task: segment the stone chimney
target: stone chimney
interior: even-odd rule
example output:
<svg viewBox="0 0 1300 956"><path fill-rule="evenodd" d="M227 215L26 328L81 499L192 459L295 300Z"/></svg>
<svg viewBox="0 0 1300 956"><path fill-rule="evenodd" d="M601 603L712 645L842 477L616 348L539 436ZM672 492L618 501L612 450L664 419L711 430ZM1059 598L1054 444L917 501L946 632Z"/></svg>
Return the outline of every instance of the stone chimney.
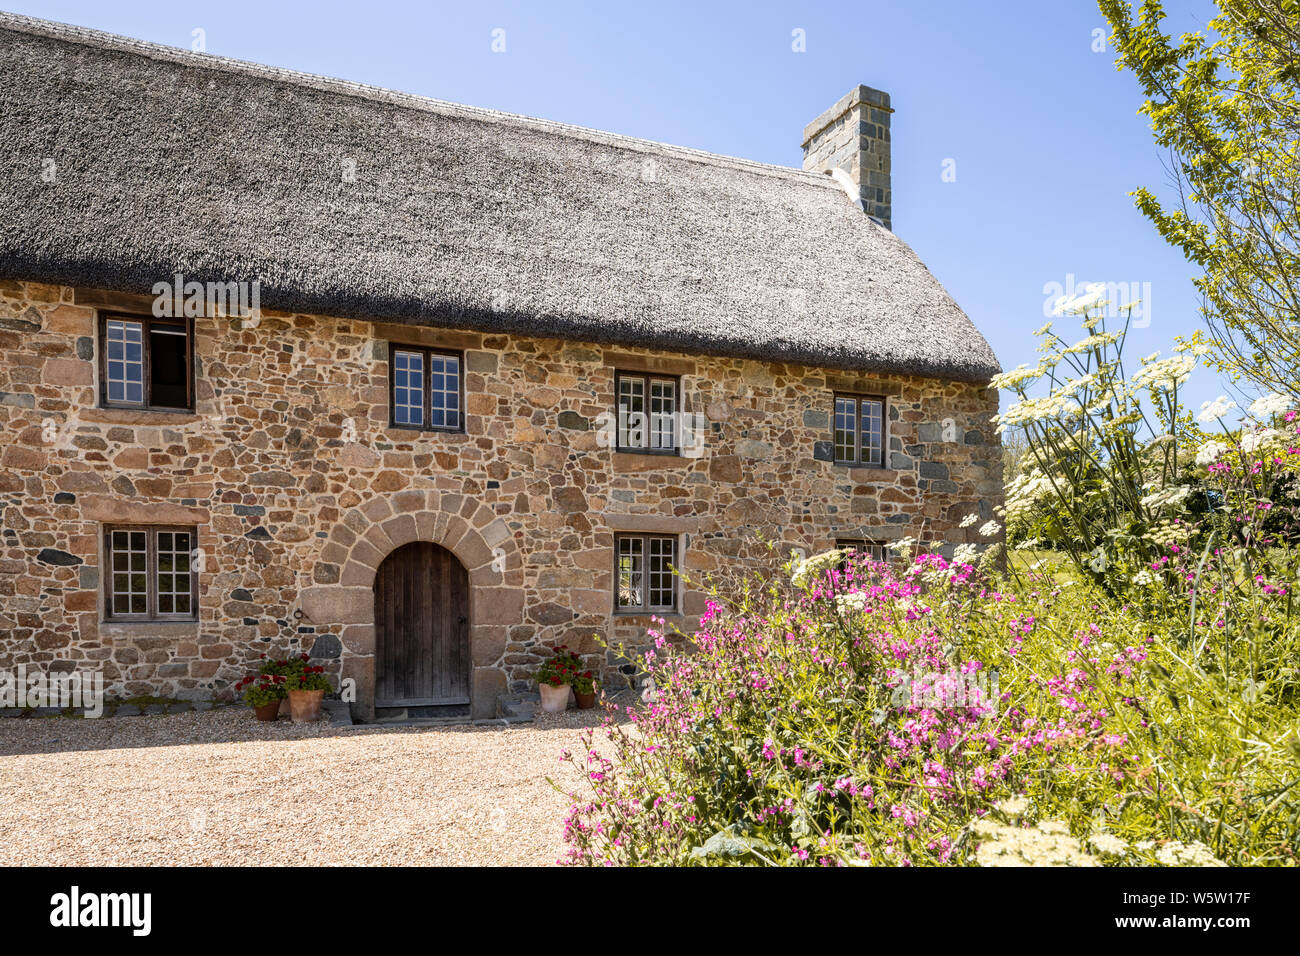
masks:
<svg viewBox="0 0 1300 956"><path fill-rule="evenodd" d="M863 211L886 227L892 229L890 134L891 108L889 94L860 84L805 128L803 139L803 169L834 174L847 188L856 187L858 202Z"/></svg>

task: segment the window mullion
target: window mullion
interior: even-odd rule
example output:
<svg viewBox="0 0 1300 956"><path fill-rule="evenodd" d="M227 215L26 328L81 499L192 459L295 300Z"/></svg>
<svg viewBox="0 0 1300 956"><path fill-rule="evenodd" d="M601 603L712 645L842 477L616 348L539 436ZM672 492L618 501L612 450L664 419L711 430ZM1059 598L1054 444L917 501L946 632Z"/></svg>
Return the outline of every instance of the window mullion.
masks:
<svg viewBox="0 0 1300 956"><path fill-rule="evenodd" d="M156 529L147 529L146 536L146 617L151 620L156 619L158 615L157 608L157 544Z"/></svg>
<svg viewBox="0 0 1300 956"><path fill-rule="evenodd" d="M432 386L432 350L421 350L423 371L422 376L423 406L423 419L421 425L421 430L432 430L434 426L432 422L432 396L431 392Z"/></svg>
<svg viewBox="0 0 1300 956"><path fill-rule="evenodd" d="M853 398L853 405L854 411L853 418L854 440L854 464L862 464L861 429L862 400L859 398Z"/></svg>
<svg viewBox="0 0 1300 956"><path fill-rule="evenodd" d="M112 535L112 527L100 525L104 540L103 551L104 584L105 598L105 618L112 618L115 612L113 588L114 576L114 565Z"/></svg>
<svg viewBox="0 0 1300 956"><path fill-rule="evenodd" d="M650 611L650 592L651 558L648 535L641 535L640 539L642 560L641 587L639 606L644 611Z"/></svg>
<svg viewBox="0 0 1300 956"><path fill-rule="evenodd" d="M648 375L635 378L640 383L641 397L640 440L635 447L642 451L650 451L651 433L650 410L652 406L651 389L651 380ZM642 538L643 552L648 560L648 553L644 551L646 541ZM646 607L643 594L642 607Z"/></svg>
<svg viewBox="0 0 1300 956"><path fill-rule="evenodd" d="M152 345L151 323L145 318L141 323L141 347L143 378L142 386L143 408L153 408L152 383Z"/></svg>
<svg viewBox="0 0 1300 956"><path fill-rule="evenodd" d="M674 453L680 453L683 445L683 438L682 429L685 419L683 403L683 389L682 380L679 378L674 381L673 393L674 397L673 415L670 426L672 430L673 440L672 445Z"/></svg>
<svg viewBox="0 0 1300 956"><path fill-rule="evenodd" d="M652 611L654 606L653 589L655 562L655 556L651 544L652 536L647 534L644 538L643 548L647 556L645 581L646 591L644 599L644 606L647 611Z"/></svg>

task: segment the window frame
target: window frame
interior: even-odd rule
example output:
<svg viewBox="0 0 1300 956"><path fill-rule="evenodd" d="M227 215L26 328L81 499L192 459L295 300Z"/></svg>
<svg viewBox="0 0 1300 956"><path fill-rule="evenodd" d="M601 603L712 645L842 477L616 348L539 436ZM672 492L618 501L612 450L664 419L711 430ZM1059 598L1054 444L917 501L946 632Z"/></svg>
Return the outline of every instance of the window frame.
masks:
<svg viewBox="0 0 1300 956"><path fill-rule="evenodd" d="M136 622L174 622L197 621L199 603L198 574L192 554L198 547L198 528L193 526L124 524L104 524L103 529L103 565L102 569L104 605L103 620L109 623ZM114 595L113 536L115 532L141 532L146 534L146 559L145 563L146 585L146 609L144 613L116 612L114 608ZM192 546L190 550L190 613L158 612L158 537L159 533L182 533L190 535Z"/></svg>
<svg viewBox="0 0 1300 956"><path fill-rule="evenodd" d="M614 536L613 553L613 610L615 615L626 616L641 616L657 614L678 614L681 601L679 576L672 570L680 567L681 540L679 535L653 532L616 532ZM620 604L620 571L621 543L630 540L641 542L642 570L642 599L644 603L638 606L624 606ZM648 603L651 589L651 573L650 560L651 542L655 540L671 542L672 552L667 571L670 577L673 602L669 605L656 605Z"/></svg>
<svg viewBox="0 0 1300 956"><path fill-rule="evenodd" d="M389 428L421 432L439 432L453 434L464 434L466 430L465 379L465 359L463 351L422 345L414 345L388 341L388 370ZM423 356L422 389L422 421L419 425L396 422L396 370L395 365L397 352L419 353ZM434 355L455 358L457 362L458 423L455 427L431 425L431 391L430 384L432 372L429 357Z"/></svg>
<svg viewBox="0 0 1300 956"><path fill-rule="evenodd" d="M888 401L885 395L842 392L834 392L832 397L831 420L831 440L833 464L850 467L858 467L886 469L886 458L888 450ZM862 419L864 402L880 403L880 457L878 461L870 461L862 459ZM854 405L854 459L844 459L839 457L839 447L836 441L838 406L841 401L852 401Z"/></svg>
<svg viewBox="0 0 1300 956"><path fill-rule="evenodd" d="M615 434L614 450L622 453L680 457L682 448L680 423L682 411L682 397L681 376L647 371L616 369L614 375L614 400ZM643 381L645 400L649 403L652 383L656 381L673 383L672 448L655 448L648 446L629 446L622 444L623 432L620 407L621 383L629 378ZM646 441L650 440L650 429L646 430Z"/></svg>
<svg viewBox="0 0 1300 956"><path fill-rule="evenodd" d="M196 370L195 325L192 317L159 317L116 311L102 310L98 312L97 344L98 348L99 400L101 408L169 412L195 412ZM152 365L151 328L156 325L175 326L179 324L185 329L186 404L182 406L158 405L152 403ZM111 321L129 322L141 325L142 401L138 403L109 399L109 384L108 326Z"/></svg>

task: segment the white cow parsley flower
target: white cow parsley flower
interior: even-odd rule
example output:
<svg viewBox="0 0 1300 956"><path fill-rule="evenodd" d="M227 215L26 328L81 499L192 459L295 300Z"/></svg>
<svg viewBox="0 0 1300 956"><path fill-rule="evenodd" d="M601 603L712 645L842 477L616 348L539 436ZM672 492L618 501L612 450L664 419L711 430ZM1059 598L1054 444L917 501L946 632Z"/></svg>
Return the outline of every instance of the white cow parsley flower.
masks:
<svg viewBox="0 0 1300 956"><path fill-rule="evenodd" d="M1227 398L1227 396L1221 395L1212 402L1208 401L1202 403L1200 412L1197 417L1200 422L1208 424L1220 419L1232 409L1237 407L1236 403Z"/></svg>
<svg viewBox="0 0 1300 956"><path fill-rule="evenodd" d="M960 544L954 548L951 566L958 567L968 565L974 565L978 557L978 547L972 544Z"/></svg>
<svg viewBox="0 0 1300 956"><path fill-rule="evenodd" d="M1122 855L1128 850L1128 843L1121 838L1107 832L1099 832L1091 836L1088 842L1100 855L1117 857Z"/></svg>
<svg viewBox="0 0 1300 956"><path fill-rule="evenodd" d="M1187 382L1196 365L1196 361L1191 355L1179 354L1169 358L1151 362L1145 365L1131 376L1130 382L1135 387L1147 387L1161 391L1170 391Z"/></svg>
<svg viewBox="0 0 1300 956"><path fill-rule="evenodd" d="M1027 364L1022 364L1010 371L994 376L990 381L990 387L997 389L1014 389L1036 379L1042 375L1041 367L1030 368Z"/></svg>
<svg viewBox="0 0 1300 956"><path fill-rule="evenodd" d="M1104 304L1104 298L1106 291L1105 283L1090 283L1083 286L1083 291L1073 296L1063 295L1054 300L1052 312L1055 316L1081 313Z"/></svg>
<svg viewBox="0 0 1300 956"><path fill-rule="evenodd" d="M862 612L865 607L867 596L864 592L858 591L845 594L838 595L835 600L838 609L843 613Z"/></svg>
<svg viewBox="0 0 1300 956"><path fill-rule="evenodd" d="M1284 414L1291 407L1291 401L1288 397L1275 392L1255 400L1249 407L1249 413L1258 419L1269 420L1274 416Z"/></svg>
<svg viewBox="0 0 1300 956"><path fill-rule="evenodd" d="M791 581L794 586L801 589L805 588L811 582L820 578L827 571L833 568L843 560L846 552L839 548L814 555L797 563L791 577Z"/></svg>
<svg viewBox="0 0 1300 956"><path fill-rule="evenodd" d="M907 536L891 543L887 545L888 548L905 559L909 557L916 546L917 542L914 538Z"/></svg>
<svg viewBox="0 0 1300 956"><path fill-rule="evenodd" d="M1226 452L1230 450L1230 446L1222 442L1211 440L1201 445L1196 454L1195 461L1197 465L1206 466L1216 461Z"/></svg>
<svg viewBox="0 0 1300 956"><path fill-rule="evenodd" d="M1283 437L1281 433L1274 429L1266 429L1256 432L1243 432L1240 439L1242 450L1249 454L1273 444L1278 443Z"/></svg>

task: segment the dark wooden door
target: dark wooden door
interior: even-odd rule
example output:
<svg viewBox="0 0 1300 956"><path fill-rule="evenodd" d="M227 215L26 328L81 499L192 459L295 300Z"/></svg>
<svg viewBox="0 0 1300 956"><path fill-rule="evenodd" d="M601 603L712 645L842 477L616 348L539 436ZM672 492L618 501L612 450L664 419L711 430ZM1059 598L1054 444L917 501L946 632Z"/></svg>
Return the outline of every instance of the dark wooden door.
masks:
<svg viewBox="0 0 1300 956"><path fill-rule="evenodd" d="M374 585L376 633L376 707L416 706L469 703L469 596L467 571L452 553L432 543L416 542L397 548L381 563Z"/></svg>

